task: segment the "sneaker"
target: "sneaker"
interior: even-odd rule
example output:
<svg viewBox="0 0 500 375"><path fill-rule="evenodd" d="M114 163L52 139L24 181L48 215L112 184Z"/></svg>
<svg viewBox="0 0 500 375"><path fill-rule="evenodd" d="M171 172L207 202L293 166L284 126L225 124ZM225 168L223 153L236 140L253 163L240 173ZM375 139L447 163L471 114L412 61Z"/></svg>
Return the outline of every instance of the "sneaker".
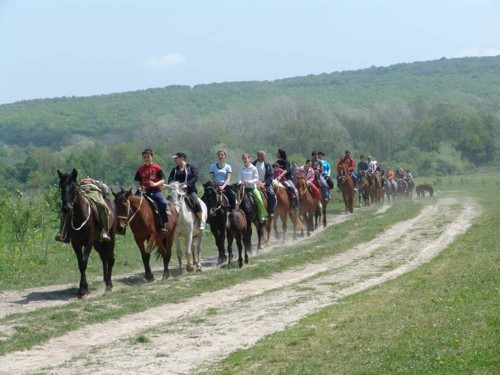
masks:
<svg viewBox="0 0 500 375"><path fill-rule="evenodd" d="M320 209L324 208L323 207L321 202L318 202L318 208Z"/></svg>
<svg viewBox="0 0 500 375"><path fill-rule="evenodd" d="M168 233L168 229L165 227L161 227L160 230L161 233Z"/></svg>
<svg viewBox="0 0 500 375"><path fill-rule="evenodd" d="M199 226L199 230L204 230L205 228L205 223L201 222Z"/></svg>
<svg viewBox="0 0 500 375"><path fill-rule="evenodd" d="M273 213L269 214L270 219L271 218L274 218L275 217L274 213Z"/></svg>
<svg viewBox="0 0 500 375"><path fill-rule="evenodd" d="M267 222L267 218L264 218L260 219L261 224L265 224Z"/></svg>
<svg viewBox="0 0 500 375"><path fill-rule="evenodd" d="M109 234L107 232L103 232L101 235L101 240L105 242L109 242L111 240Z"/></svg>
<svg viewBox="0 0 500 375"><path fill-rule="evenodd" d="M358 189L356 188L354 188L354 191L358 191Z"/></svg>

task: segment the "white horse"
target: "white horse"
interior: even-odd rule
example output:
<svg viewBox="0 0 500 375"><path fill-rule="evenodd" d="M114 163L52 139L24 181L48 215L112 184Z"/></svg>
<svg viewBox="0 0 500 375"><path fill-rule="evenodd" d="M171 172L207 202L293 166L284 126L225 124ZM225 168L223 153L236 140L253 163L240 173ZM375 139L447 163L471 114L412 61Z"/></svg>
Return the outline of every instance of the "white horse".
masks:
<svg viewBox="0 0 500 375"><path fill-rule="evenodd" d="M180 237L185 238L186 250L186 259L187 263L186 270L192 272L195 266L197 271L201 271L201 257L203 230L199 230L199 221L191 208L187 204L185 200L186 193L178 182L172 182L174 183L163 185L170 191L169 196L171 201L179 214L175 229L175 239L177 255L179 263L179 272L182 273L182 252L180 244ZM199 197L198 200L203 212L203 219L206 223L207 215L207 209L205 204ZM196 240L196 252L195 249L195 238ZM191 258L193 262L191 265Z"/></svg>

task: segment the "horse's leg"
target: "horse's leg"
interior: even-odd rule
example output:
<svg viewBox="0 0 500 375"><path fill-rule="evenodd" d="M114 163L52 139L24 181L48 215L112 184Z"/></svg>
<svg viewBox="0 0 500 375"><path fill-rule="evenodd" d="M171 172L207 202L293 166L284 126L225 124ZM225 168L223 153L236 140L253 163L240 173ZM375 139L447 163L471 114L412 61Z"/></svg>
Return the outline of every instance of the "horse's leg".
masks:
<svg viewBox="0 0 500 375"><path fill-rule="evenodd" d="M88 284L86 278L86 274L85 274L91 249L92 246L86 245L82 252L82 245L72 245L77 258L80 275L81 276L80 281L78 293L78 297L81 298L88 294Z"/></svg>
<svg viewBox="0 0 500 375"><path fill-rule="evenodd" d="M228 229L230 230L226 230L226 234L228 246L227 245L228 257L227 264L230 269L233 258L233 251L232 247L234 238L235 237L233 233L232 229ZM240 240L241 242L241 237Z"/></svg>
<svg viewBox="0 0 500 375"><path fill-rule="evenodd" d="M254 223L256 227L257 230L258 240L257 250L262 250L262 242L263 238L264 226L260 221L261 220L255 220Z"/></svg>
<svg viewBox="0 0 500 375"><path fill-rule="evenodd" d="M277 229L277 220L273 220L273 228L276 240L280 239L280 235ZM282 213L280 212L279 216L278 214L277 216L275 211L275 217L281 217Z"/></svg>
<svg viewBox="0 0 500 375"><path fill-rule="evenodd" d="M282 210L284 211L280 212L280 217L282 225L282 244L286 242L287 240L287 216L288 216L286 211Z"/></svg>
<svg viewBox="0 0 500 375"><path fill-rule="evenodd" d="M192 272L194 270L192 261L194 261L194 254L192 250L193 242L193 228L191 228L191 229L187 234L185 238L186 254L186 260L187 266L186 264L186 269L188 272Z"/></svg>
<svg viewBox="0 0 500 375"><path fill-rule="evenodd" d="M113 238L111 241L106 243L102 243L96 246L95 247L101 259L103 271L103 281L105 284L105 291L111 291L113 287L111 279L112 269L115 261L113 252L114 248Z"/></svg>
<svg viewBox="0 0 500 375"><path fill-rule="evenodd" d="M327 225L326 213L326 209L328 204L328 201L325 201L323 205L322 211L323 215L322 214L323 218L323 227L326 227Z"/></svg>
<svg viewBox="0 0 500 375"><path fill-rule="evenodd" d="M163 275L162 279L167 279L170 277L169 268L169 263L171 258L174 236L175 235L171 234L164 238L158 241L158 247L161 253L163 261L164 269Z"/></svg>
<svg viewBox="0 0 500 375"><path fill-rule="evenodd" d="M182 250L180 244L180 240L179 235L176 235L175 237L176 247L176 251L178 259L178 264L179 272L181 275L183 271L182 266Z"/></svg>
<svg viewBox="0 0 500 375"><path fill-rule="evenodd" d="M145 273L144 280L148 282L153 281L154 281L154 277L150 266L150 260L151 254L145 251L144 240L134 236L134 239L139 249L141 254L141 258L144 266Z"/></svg>
<svg viewBox="0 0 500 375"><path fill-rule="evenodd" d="M222 263L222 259L224 255L224 243L223 241L221 246L221 232L220 225L217 221L217 223L211 223L210 226L211 231L213 236L214 236L216 245L218 251L218 255L217 266L221 265Z"/></svg>

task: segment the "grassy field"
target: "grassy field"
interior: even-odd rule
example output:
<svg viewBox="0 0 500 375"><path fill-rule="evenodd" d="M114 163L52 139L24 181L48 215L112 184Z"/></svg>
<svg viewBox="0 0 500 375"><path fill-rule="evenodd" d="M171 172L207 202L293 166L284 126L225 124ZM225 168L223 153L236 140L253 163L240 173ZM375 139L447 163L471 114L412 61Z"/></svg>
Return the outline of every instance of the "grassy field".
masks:
<svg viewBox="0 0 500 375"><path fill-rule="evenodd" d="M498 176L492 181L463 177L446 181L449 190L461 190L447 194L461 197L474 197L484 212L466 233L458 238L435 259L414 271L362 293L342 299L339 303L307 317L298 324L282 332L266 337L249 350L237 350L220 364L210 369L207 373L236 374L379 374L397 373L420 374L436 373L451 374L499 374L500 327L498 314L500 310L499 295L500 235L500 196L496 190Z"/></svg>

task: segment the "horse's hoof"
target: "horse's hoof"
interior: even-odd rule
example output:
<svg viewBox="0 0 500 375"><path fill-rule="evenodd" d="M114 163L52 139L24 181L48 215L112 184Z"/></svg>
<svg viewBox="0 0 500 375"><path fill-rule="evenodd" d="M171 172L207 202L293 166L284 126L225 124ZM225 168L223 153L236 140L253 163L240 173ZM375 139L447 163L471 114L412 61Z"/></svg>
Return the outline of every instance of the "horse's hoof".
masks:
<svg viewBox="0 0 500 375"><path fill-rule="evenodd" d="M77 298L80 299L84 298L88 293L88 291L83 290L79 290L77 294Z"/></svg>
<svg viewBox="0 0 500 375"><path fill-rule="evenodd" d="M170 276L169 273L164 273L162 278L163 280L167 280Z"/></svg>
<svg viewBox="0 0 500 375"><path fill-rule="evenodd" d="M108 286L105 288L105 292L111 292L113 288L112 286Z"/></svg>
<svg viewBox="0 0 500 375"><path fill-rule="evenodd" d="M193 270L194 270L192 265L187 265L186 268L187 272L193 272Z"/></svg>

